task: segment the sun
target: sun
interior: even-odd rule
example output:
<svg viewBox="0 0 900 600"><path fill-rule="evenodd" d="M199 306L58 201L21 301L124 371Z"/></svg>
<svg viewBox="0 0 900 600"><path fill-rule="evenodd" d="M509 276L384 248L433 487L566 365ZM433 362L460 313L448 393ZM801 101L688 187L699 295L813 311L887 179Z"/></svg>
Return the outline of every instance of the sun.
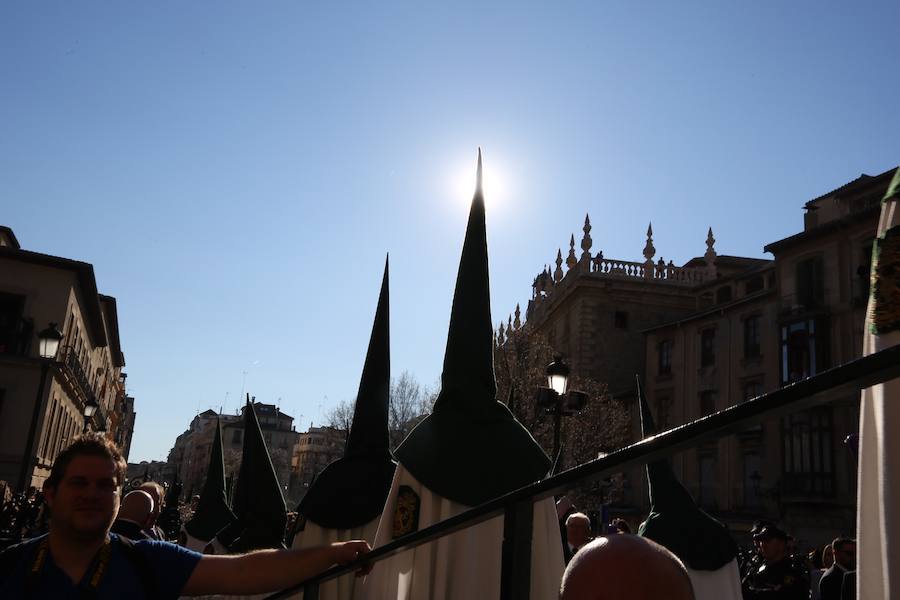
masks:
<svg viewBox="0 0 900 600"><path fill-rule="evenodd" d="M505 170L502 164L491 155L483 152L482 186L486 207L489 212L495 212L502 209L507 199L509 191L509 184L505 176ZM448 189L452 197L451 201L454 206L459 206L468 211L475 189L476 181L476 159L473 155L469 161L461 160L452 171L449 181Z"/></svg>

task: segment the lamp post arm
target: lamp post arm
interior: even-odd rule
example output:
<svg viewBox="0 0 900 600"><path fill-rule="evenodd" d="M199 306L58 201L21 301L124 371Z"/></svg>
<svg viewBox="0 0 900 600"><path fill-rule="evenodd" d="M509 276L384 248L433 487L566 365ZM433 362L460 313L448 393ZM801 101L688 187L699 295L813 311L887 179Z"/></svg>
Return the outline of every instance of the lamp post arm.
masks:
<svg viewBox="0 0 900 600"><path fill-rule="evenodd" d="M50 361L42 358L40 381L26 443L21 463L21 468L18 483L18 489L21 493L26 491L26 479L34 461L35 450L34 445L38 421L42 412L44 392L46 386L46 382Z"/></svg>

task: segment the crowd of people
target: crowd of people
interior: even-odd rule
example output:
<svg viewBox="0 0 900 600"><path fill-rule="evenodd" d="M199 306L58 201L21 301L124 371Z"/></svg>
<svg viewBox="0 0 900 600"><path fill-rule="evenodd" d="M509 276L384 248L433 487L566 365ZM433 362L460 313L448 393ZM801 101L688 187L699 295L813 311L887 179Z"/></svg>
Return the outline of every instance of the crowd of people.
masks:
<svg viewBox="0 0 900 600"><path fill-rule="evenodd" d="M855 595L856 542L850 537L838 537L823 547L800 551L793 537L773 523L761 520L754 523L750 531L752 546L741 548L738 558L744 600L853 600ZM581 549L588 547L594 539L592 522L586 514L577 511L564 498L558 504L565 559L568 566ZM617 534L631 534L631 529L627 522L617 517L605 526L606 534L597 538L610 539Z"/></svg>
<svg viewBox="0 0 900 600"><path fill-rule="evenodd" d="M154 586L152 596L166 596L157 586L164 586L169 595L213 591L239 593L248 589L270 591L297 581L273 575L267 580L267 567L257 565L262 578L256 587L234 587L234 581L207 577L195 582L193 574L204 556L177 546L178 526L160 527L165 515L178 520L190 514L191 503L166 507L166 487L151 480L125 492L118 503L115 449L106 440L90 437L65 451L43 491L33 490L9 498L0 509L0 520L6 540L26 539L0 555L0 593L14 592L32 584L26 574L38 567L41 544L49 544L57 570L74 576L67 581L81 581L85 573L97 568L89 562L66 564L66 542L79 548L90 544L86 528L100 534L101 544L110 532L128 548L138 548L151 565L156 561L165 566L165 575L151 582L135 568L137 585ZM632 534L628 522L617 518L606 525L606 535L594 537L590 518L563 501L559 514L561 535L567 567L561 583L560 597L567 600L584 600L600 598L652 598L663 589L669 598L694 598L683 562L657 543ZM758 521L751 531L754 547L743 550L738 557L745 600L847 600L852 597L856 545L851 538L838 538L821 550L798 552L791 536L771 522ZM299 572L309 575L335 564L351 561L369 550L366 542L351 542L352 546L341 545L313 556L312 569ZM279 555L306 551L272 550L269 558L273 565L292 558ZM48 579L47 588L59 592L61 580ZM49 524L51 533L63 533L54 553L53 535L46 535ZM241 558L236 557L207 557L211 559ZM64 493L61 486L73 488Z"/></svg>
<svg viewBox="0 0 900 600"><path fill-rule="evenodd" d="M0 550L13 543L45 533L47 529L47 514L42 491L32 487L23 493L8 494L7 497L0 496Z"/></svg>

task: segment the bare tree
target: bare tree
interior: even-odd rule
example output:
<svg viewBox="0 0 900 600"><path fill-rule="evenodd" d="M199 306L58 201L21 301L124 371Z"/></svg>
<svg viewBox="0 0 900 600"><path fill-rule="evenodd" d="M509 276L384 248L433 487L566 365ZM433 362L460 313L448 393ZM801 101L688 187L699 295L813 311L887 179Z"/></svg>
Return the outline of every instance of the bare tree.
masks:
<svg viewBox="0 0 900 600"><path fill-rule="evenodd" d="M418 423L431 412L437 396L436 391L419 383L417 379L407 371L403 371L399 377L393 378L391 382L388 424L391 451L395 449ZM325 416L325 421L329 426L349 432L354 410L354 404L346 400L340 402L329 410Z"/></svg>
<svg viewBox="0 0 900 600"><path fill-rule="evenodd" d="M505 402L516 417L545 449L550 455L553 445L554 417L538 407L535 400L538 388L547 385L546 367L553 359L555 353L544 337L520 328L495 349L495 369L498 386L498 398ZM629 412L622 404L608 396L607 385L573 371L568 388L585 392L588 397L587 405L580 413L563 418L561 452L559 468L570 468L596 458L600 452L609 452L625 445L628 440ZM583 507L614 502L621 499L622 483L621 475L616 475L600 483L588 483L577 486L570 494L578 505Z"/></svg>
<svg viewBox="0 0 900 600"><path fill-rule="evenodd" d="M328 410L324 416L324 420L327 425L336 429L344 432L345 436L348 436L353 417L354 408L354 404L348 401L343 400Z"/></svg>

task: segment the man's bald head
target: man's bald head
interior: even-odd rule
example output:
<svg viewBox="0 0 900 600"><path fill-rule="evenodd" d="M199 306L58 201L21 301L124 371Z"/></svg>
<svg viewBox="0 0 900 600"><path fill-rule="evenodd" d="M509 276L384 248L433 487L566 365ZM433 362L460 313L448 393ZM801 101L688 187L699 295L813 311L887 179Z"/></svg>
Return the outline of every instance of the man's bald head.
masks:
<svg viewBox="0 0 900 600"><path fill-rule="evenodd" d="M154 507L152 515L152 519L149 524L148 528L154 525L162 507L165 492L163 487L158 483L153 481L149 481L142 484L138 489L150 495L154 502Z"/></svg>
<svg viewBox="0 0 900 600"><path fill-rule="evenodd" d="M150 494L142 490L135 490L126 494L121 503L117 518L126 519L144 527L150 519L154 512L155 503Z"/></svg>
<svg viewBox="0 0 900 600"><path fill-rule="evenodd" d="M674 600L694 600L692 586L684 566L676 556L656 543L641 537L630 535L614 535L596 539L582 548L570 562L563 576L560 593L561 600L609 600L623 598L638 600L656 600L663 598Z"/></svg>

